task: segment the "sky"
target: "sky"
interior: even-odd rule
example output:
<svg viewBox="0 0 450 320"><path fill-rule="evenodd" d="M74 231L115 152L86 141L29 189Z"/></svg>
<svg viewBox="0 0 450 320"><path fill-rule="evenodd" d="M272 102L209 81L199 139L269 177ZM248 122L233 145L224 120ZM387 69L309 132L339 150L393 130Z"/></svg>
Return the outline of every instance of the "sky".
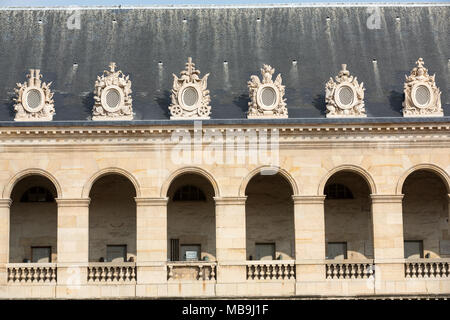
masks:
<svg viewBox="0 0 450 320"><path fill-rule="evenodd" d="M253 5L257 4L296 3L324 3L337 2L341 3L345 2L372 3L380 3L419 2L447 2L450 0L394 0L356 0L352 1L338 0L148 0L144 1L132 0L0 0L0 7L5 6L67 6L74 5L78 6L109 5L190 5L194 4L199 5L231 5L242 4Z"/></svg>

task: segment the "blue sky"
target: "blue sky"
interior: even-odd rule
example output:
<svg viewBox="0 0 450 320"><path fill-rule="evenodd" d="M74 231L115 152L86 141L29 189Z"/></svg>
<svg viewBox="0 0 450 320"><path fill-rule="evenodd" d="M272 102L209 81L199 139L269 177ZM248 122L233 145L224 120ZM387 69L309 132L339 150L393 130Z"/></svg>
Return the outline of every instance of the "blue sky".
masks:
<svg viewBox="0 0 450 320"><path fill-rule="evenodd" d="M323 3L328 2L358 2L360 3L391 2L445 2L449 0L417 0L413 1L409 0L357 0L353 1L337 0L267 0L149 0L145 1L131 0L0 0L0 6L58 6L81 5L156 5L172 5L195 4L199 5L204 4L226 5L241 4L248 4L293 3L306 3L319 2Z"/></svg>

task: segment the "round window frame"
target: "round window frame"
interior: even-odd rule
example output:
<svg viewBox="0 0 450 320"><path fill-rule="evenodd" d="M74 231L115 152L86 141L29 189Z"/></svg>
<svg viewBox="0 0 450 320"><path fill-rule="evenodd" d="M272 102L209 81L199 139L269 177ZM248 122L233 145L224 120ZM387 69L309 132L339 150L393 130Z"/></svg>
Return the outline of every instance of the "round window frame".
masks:
<svg viewBox="0 0 450 320"><path fill-rule="evenodd" d="M334 99L338 107L344 110L348 110L353 108L357 102L357 96L355 88L351 83L340 83L336 88L334 94ZM343 87L347 87L351 89L353 93L353 99L351 104L346 105L342 103L340 99L339 94Z"/></svg>
<svg viewBox="0 0 450 320"><path fill-rule="evenodd" d="M198 85L191 83L186 83L180 88L179 93L177 98L178 102L179 105L185 110L189 111L193 111L197 109L201 106L202 102L202 92L199 87ZM196 103L190 106L189 106L184 103L184 98L183 100L184 93L188 88L192 88L197 91L198 98Z"/></svg>
<svg viewBox="0 0 450 320"><path fill-rule="evenodd" d="M259 107L266 111L271 111L275 109L279 104L280 100L280 93L278 87L273 84L263 84L258 88L257 95L257 103ZM275 100L273 104L269 106L263 104L262 99L262 93L264 89L269 87L274 90L276 96Z"/></svg>
<svg viewBox="0 0 450 320"><path fill-rule="evenodd" d="M23 91L22 96L22 105L26 111L30 112L31 113L35 113L39 112L44 108L45 102L45 94L42 88L36 87L28 87ZM31 90L36 90L40 92L41 98L40 104L39 106L35 108L31 108L28 104L27 97L30 91L33 91Z"/></svg>
<svg viewBox="0 0 450 320"><path fill-rule="evenodd" d="M109 85L102 90L101 97L101 103L103 108L108 112L115 112L119 110L124 104L124 97L123 90L119 86L113 85ZM106 101L106 96L109 90L111 90L114 89L119 93L120 98L119 102L115 108L113 108L109 107Z"/></svg>
<svg viewBox="0 0 450 320"><path fill-rule="evenodd" d="M418 83L414 85L411 90L411 99L415 107L419 108L420 109L425 109L429 107L432 103L434 98L434 94L432 89L430 85L427 83ZM424 105L419 104L417 100L416 99L416 93L417 89L421 86L426 86L429 91L430 95L428 103Z"/></svg>

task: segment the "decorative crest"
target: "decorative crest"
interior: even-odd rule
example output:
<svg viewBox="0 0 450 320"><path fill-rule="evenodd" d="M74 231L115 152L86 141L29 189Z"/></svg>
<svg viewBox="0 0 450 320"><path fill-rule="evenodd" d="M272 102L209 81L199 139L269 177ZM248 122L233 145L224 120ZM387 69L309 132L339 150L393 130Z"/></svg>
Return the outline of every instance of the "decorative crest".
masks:
<svg viewBox="0 0 450 320"><path fill-rule="evenodd" d="M200 79L200 71L196 69L191 57L189 57L184 70L180 72L180 76L179 78L173 73L174 78L171 99L171 104L169 108L171 115L170 119L209 119L211 111L209 91L207 88L207 80L209 73Z"/></svg>
<svg viewBox="0 0 450 320"><path fill-rule="evenodd" d="M325 92L325 96L327 117L366 117L366 112L364 106L364 86L362 81L359 85L356 77L351 76L346 64L342 64L342 69L335 78L335 82L332 78L326 83Z"/></svg>
<svg viewBox="0 0 450 320"><path fill-rule="evenodd" d="M250 76L251 81L248 81L249 96L251 100L248 104L249 108L247 115L248 118L288 118L288 111L286 107L286 100L284 97L285 87L282 83L282 79L279 73L274 81L272 80L272 76L276 70L269 65L264 64L261 69L262 81L260 81L259 77L255 75Z"/></svg>
<svg viewBox="0 0 450 320"><path fill-rule="evenodd" d="M402 104L403 108L403 116L406 117L435 116L443 116L443 111L440 98L441 93L435 82L435 75L431 76L428 73L428 69L424 67L424 61L420 57L416 63L417 66L413 68L410 75L405 77L406 79L404 85L404 95L405 99Z"/></svg>
<svg viewBox="0 0 450 320"><path fill-rule="evenodd" d="M102 76L97 76L97 79L95 83L93 115L92 120L132 120L133 118L132 102L131 93L131 80L120 71L116 71L116 63L112 62L109 65L110 70L104 70Z"/></svg>
<svg viewBox="0 0 450 320"><path fill-rule="evenodd" d="M51 82L47 84L47 83L41 81L42 76L39 69L30 69L30 72L27 76L27 81L23 83L17 83L17 88L15 88L16 97L14 99L15 102L14 109L16 113L14 121L51 121L55 112L53 96L53 93L50 88Z"/></svg>

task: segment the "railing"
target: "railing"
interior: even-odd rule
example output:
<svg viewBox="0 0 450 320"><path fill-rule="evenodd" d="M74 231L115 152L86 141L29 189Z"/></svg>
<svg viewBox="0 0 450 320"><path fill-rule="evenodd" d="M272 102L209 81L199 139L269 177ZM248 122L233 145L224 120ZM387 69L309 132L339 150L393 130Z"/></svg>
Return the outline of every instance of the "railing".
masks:
<svg viewBox="0 0 450 320"><path fill-rule="evenodd" d="M373 260L367 259L369 260L348 261L342 260L337 261L337 260L326 261L326 279L367 279L375 275L375 269L374 265Z"/></svg>
<svg viewBox="0 0 450 320"><path fill-rule="evenodd" d="M44 283L56 283L57 277L57 271L56 264L50 263L16 263L14 264L8 264L7 269L8 283L37 283L39 284Z"/></svg>
<svg viewBox="0 0 450 320"><path fill-rule="evenodd" d="M450 277L450 259L407 259L405 263L405 278L446 278Z"/></svg>
<svg viewBox="0 0 450 320"><path fill-rule="evenodd" d="M181 280L216 281L216 270L217 262L189 261L181 261L179 262L176 261L172 262L167 262L167 280Z"/></svg>
<svg viewBox="0 0 450 320"><path fill-rule="evenodd" d="M288 280L295 279L295 261L263 260L257 261L247 261L246 274L247 272L247 280Z"/></svg>
<svg viewBox="0 0 450 320"><path fill-rule="evenodd" d="M136 281L136 265L134 262L112 263L106 262L108 263L89 263L88 268L88 275L87 273L89 283L132 283Z"/></svg>

